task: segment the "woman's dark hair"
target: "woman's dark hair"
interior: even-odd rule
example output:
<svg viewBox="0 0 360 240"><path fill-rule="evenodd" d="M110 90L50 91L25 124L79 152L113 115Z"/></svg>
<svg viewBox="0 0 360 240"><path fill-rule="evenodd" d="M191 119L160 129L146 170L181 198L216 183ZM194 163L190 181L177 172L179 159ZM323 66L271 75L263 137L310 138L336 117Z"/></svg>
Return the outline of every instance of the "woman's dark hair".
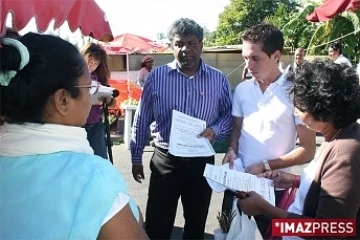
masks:
<svg viewBox="0 0 360 240"><path fill-rule="evenodd" d="M2 44L2 48L0 48L0 75L2 71L16 70L16 76L12 78L8 86L1 86L1 99L0 103L1 109L1 115L5 117L7 122L21 124L26 122L39 123L43 123L43 118L45 114L45 109L50 96L54 94L59 89L65 89L70 92L71 96L75 99L80 93L79 89L72 87L78 84L79 78L85 74L87 70L84 59L76 48L70 43L55 36L43 35L33 33L29 33L18 39L28 50L30 58L29 63L21 70L17 70L21 61L21 57L18 50L14 47Z"/></svg>
<svg viewBox="0 0 360 240"><path fill-rule="evenodd" d="M175 35L186 36L196 36L199 40L201 43L203 39L203 28L193 20L188 18L181 18L173 22L168 31L167 36L171 43L172 42Z"/></svg>
<svg viewBox="0 0 360 240"><path fill-rule="evenodd" d="M18 39L22 36L19 33L19 32L12 28L6 28L5 36L3 37L8 38Z"/></svg>
<svg viewBox="0 0 360 240"><path fill-rule="evenodd" d="M305 62L295 70L297 71L287 77L294 83L290 91L293 96L294 106L302 112L307 112L313 115L315 120L325 122L333 122L335 128L339 129L357 121L360 116L360 87L357 75L353 68L343 65L337 64L329 60L315 60L312 62Z"/></svg>
<svg viewBox="0 0 360 240"><path fill-rule="evenodd" d="M111 75L108 65L108 57L105 51L102 47L97 44L93 43L86 43L80 51L83 56L85 57L89 57L99 61L99 66L95 69L94 73L97 76L98 80L102 85L107 86Z"/></svg>

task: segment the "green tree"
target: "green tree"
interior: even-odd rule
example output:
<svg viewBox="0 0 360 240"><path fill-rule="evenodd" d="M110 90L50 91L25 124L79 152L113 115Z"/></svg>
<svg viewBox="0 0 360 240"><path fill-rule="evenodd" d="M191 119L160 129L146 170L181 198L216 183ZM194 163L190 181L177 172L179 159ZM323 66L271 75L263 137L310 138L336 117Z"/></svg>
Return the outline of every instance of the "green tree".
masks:
<svg viewBox="0 0 360 240"><path fill-rule="evenodd" d="M286 47L290 47L293 49L300 47L306 48L309 44L312 36L316 30L316 26L312 23L307 20L306 17L309 14L314 11L314 5L308 5L302 8L295 9L291 12L286 12L286 9L280 5L277 11L271 16L266 19L266 20L278 27L282 32L284 36L285 44Z"/></svg>
<svg viewBox="0 0 360 240"><path fill-rule="evenodd" d="M344 12L333 19L329 21L318 23L312 23L306 20L306 15L310 14L321 2L317 1L308 1L306 6L301 9L289 22L280 28L284 34L286 45L294 47L304 47L308 49L308 55L327 55L330 42L340 38L343 46L343 53L353 61L358 61L360 46L358 46L359 40L359 35L351 33L360 31L360 12Z"/></svg>
<svg viewBox="0 0 360 240"><path fill-rule="evenodd" d="M225 7L224 11L220 14L219 18L219 22L218 26L216 30L216 38L215 43L219 45L223 45L240 44L240 34L247 28L253 25L264 21L266 17L272 16L277 10L279 5L283 6L285 12L292 12L297 5L295 1L296 0L231 0L229 5Z"/></svg>

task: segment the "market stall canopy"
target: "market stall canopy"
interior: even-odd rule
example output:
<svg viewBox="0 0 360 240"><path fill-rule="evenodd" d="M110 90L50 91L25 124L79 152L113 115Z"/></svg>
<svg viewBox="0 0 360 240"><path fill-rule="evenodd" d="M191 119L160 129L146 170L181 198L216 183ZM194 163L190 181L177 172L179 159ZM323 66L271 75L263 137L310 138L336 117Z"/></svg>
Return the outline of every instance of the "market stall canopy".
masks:
<svg viewBox="0 0 360 240"><path fill-rule="evenodd" d="M333 18L339 14L345 11L352 11L360 9L360 0L326 0L323 4L316 8L315 8L314 12L307 16L306 19L312 22L320 22L327 21Z"/></svg>
<svg viewBox="0 0 360 240"><path fill-rule="evenodd" d="M113 41L112 42L107 44L103 44L104 49L106 50L108 54L116 55L117 54L131 53L135 52L139 53L146 52L162 52L168 48L166 47L165 47L160 44L147 38L136 35L134 34L126 33L115 37Z"/></svg>
<svg viewBox="0 0 360 240"><path fill-rule="evenodd" d="M73 33L76 29L80 28L83 35L90 36L96 39L107 42L113 40L113 35L108 21L104 12L97 4L94 0L0 0L0 36L4 34L6 29L5 23L8 13L12 13L13 27L16 30L20 30L24 28L33 17L35 17L37 26L39 32L44 32L48 27L51 20L54 20L54 28L58 28L67 20L70 29Z"/></svg>

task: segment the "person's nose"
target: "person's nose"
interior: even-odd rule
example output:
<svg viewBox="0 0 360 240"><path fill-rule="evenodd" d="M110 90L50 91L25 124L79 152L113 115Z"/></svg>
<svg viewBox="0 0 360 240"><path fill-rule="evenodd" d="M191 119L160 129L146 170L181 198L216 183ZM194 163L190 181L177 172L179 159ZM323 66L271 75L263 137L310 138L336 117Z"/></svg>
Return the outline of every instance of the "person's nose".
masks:
<svg viewBox="0 0 360 240"><path fill-rule="evenodd" d="M184 44L181 49L181 52L187 52L189 50L189 46L186 44Z"/></svg>
<svg viewBox="0 0 360 240"><path fill-rule="evenodd" d="M249 60L245 60L245 67L249 69L250 70L252 70L254 67L253 61L252 61L248 59Z"/></svg>

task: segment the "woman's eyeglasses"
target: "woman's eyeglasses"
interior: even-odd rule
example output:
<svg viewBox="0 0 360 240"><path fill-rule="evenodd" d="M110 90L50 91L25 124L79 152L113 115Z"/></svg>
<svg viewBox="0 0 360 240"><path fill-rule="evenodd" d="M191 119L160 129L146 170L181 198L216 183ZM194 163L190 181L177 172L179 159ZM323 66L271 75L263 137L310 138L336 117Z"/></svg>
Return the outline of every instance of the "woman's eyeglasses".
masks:
<svg viewBox="0 0 360 240"><path fill-rule="evenodd" d="M99 89L100 83L96 81L92 81L90 85L82 85L74 86L72 87L79 88L87 88L89 89L89 93L92 95L96 93L97 93L98 89Z"/></svg>

